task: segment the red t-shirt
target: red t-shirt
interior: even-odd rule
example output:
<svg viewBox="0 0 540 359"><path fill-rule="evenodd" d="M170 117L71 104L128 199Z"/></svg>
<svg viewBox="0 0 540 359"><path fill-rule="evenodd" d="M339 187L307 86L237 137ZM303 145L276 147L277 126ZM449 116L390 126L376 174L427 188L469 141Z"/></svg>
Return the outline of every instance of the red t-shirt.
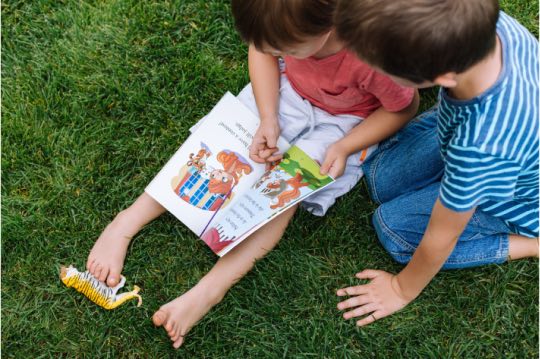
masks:
<svg viewBox="0 0 540 359"><path fill-rule="evenodd" d="M344 49L326 58L318 59L311 57L304 59L296 59L287 55L284 59L286 65L285 72L293 88L304 98L308 100L314 105L334 115L339 114L350 114L365 118L381 106L388 111L395 112L402 110L410 104L414 95L414 89L400 86L395 83L388 77L377 72L361 61L350 51Z"/></svg>

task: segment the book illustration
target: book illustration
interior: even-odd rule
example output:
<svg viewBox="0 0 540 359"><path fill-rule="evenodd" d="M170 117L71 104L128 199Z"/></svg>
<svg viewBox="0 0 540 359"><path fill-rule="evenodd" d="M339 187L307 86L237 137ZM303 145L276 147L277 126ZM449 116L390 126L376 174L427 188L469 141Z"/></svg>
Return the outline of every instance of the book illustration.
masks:
<svg viewBox="0 0 540 359"><path fill-rule="evenodd" d="M300 188L308 185L308 183L302 183L303 178L299 172L294 177L286 179L286 172L280 170L276 170L269 176L271 180L263 188L260 193L264 196L270 199L270 209L282 208L287 203L294 199L298 198L300 194Z"/></svg>
<svg viewBox="0 0 540 359"><path fill-rule="evenodd" d="M265 171L265 165L249 160L249 146L259 125L259 119L231 93L226 93L216 105L197 126L190 136L185 140L146 188L145 192L153 198L180 220L192 231L199 236L213 219L221 210L233 206L237 199L259 179ZM290 146L284 139L278 138L278 147L283 154Z"/></svg>
<svg viewBox="0 0 540 359"><path fill-rule="evenodd" d="M282 137L278 137L277 146L284 157L269 170L263 164L252 161L249 157L249 147L255 135L260 123L259 119L232 94L226 93L208 115L194 127L191 134L144 190L181 221L207 244L217 255L221 256L227 253L244 239L276 216L332 182L332 177L320 175L320 166L297 146L292 146Z"/></svg>
<svg viewBox="0 0 540 359"><path fill-rule="evenodd" d="M241 240L275 216L334 180L328 176L320 175L318 164L298 147L292 146L284 155L281 161L264 173L255 184L237 199L234 206L223 211L204 232L201 237L205 242L215 253L222 255L232 248L235 241Z"/></svg>
<svg viewBox="0 0 540 359"><path fill-rule="evenodd" d="M190 153L187 162L181 168L177 176L174 176L171 181L171 185L174 192L180 199L200 209L213 212L225 207L232 199L234 195L233 190L243 176L251 173L253 168L244 157L235 151L227 150L222 150L214 157L212 152L206 144L201 141L200 148L197 153Z"/></svg>

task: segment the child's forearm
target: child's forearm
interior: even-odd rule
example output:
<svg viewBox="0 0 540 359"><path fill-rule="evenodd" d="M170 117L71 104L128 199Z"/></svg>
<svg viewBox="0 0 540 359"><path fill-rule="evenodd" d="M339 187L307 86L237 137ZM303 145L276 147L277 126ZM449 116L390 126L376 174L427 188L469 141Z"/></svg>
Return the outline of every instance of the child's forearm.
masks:
<svg viewBox="0 0 540 359"><path fill-rule="evenodd" d="M250 45L248 55L249 73L256 102L262 122L269 120L273 121L277 120L279 94L280 78L278 59L274 56L259 52L253 45Z"/></svg>
<svg viewBox="0 0 540 359"><path fill-rule="evenodd" d="M355 153L370 146L380 142L396 133L408 123L414 116L418 110L419 102L419 95L417 90L416 90L411 104L404 109L398 112L390 112L381 107L365 119L348 133L345 137L338 142L341 147L349 154Z"/></svg>
<svg viewBox="0 0 540 359"><path fill-rule="evenodd" d="M405 268L397 275L397 280L402 294L407 300L411 300L418 296L423 289L439 271L453 250L459 237L472 216L474 209L464 212L455 212L444 207L438 198L435 204L428 226L424 235L412 258Z"/></svg>

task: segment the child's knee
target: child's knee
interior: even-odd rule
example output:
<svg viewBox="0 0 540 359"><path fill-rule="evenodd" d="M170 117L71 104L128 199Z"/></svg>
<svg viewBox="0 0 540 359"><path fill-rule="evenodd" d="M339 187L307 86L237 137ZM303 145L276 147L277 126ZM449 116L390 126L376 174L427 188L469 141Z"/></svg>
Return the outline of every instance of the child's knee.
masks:
<svg viewBox="0 0 540 359"><path fill-rule="evenodd" d="M387 210L387 205L383 204L377 208L373 216L373 223L379 240L384 248L395 261L401 264L405 264L409 262L416 248L413 244L406 240L406 234L400 228L399 222L400 218L398 213L393 213Z"/></svg>

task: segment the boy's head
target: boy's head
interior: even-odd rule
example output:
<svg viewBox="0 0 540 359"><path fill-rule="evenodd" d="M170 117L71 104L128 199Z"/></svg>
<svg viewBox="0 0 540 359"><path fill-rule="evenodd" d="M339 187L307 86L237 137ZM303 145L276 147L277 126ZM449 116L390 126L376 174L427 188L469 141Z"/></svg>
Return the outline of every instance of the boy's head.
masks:
<svg viewBox="0 0 540 359"><path fill-rule="evenodd" d="M333 26L333 15L337 0L232 0L232 10L237 30L246 42L255 46L259 51L275 55L288 55L299 58L310 57L323 47Z"/></svg>
<svg viewBox="0 0 540 359"><path fill-rule="evenodd" d="M496 25L499 13L498 0L340 0L336 8L335 23L338 34L361 59L395 78L403 80L398 82L419 87L424 87L438 83L443 76L449 74L460 74L487 57L494 50L496 43Z"/></svg>

